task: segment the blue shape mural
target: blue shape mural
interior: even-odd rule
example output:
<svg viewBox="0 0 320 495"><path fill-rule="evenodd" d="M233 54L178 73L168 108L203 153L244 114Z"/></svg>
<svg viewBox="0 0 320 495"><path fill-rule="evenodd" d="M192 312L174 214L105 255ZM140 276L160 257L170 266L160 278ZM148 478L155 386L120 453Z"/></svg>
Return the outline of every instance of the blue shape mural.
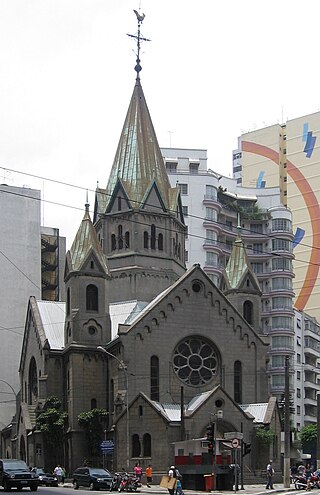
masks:
<svg viewBox="0 0 320 495"><path fill-rule="evenodd" d="M292 244L293 249L301 242L304 237L305 233L305 230L300 228L301 227L297 227Z"/></svg>
<svg viewBox="0 0 320 495"><path fill-rule="evenodd" d="M260 171L258 177L257 181L256 182L256 186L257 188L261 188L265 187L265 180L264 182L263 180L264 175L265 173L264 171ZM264 184L263 186L263 181L264 183Z"/></svg>
<svg viewBox="0 0 320 495"><path fill-rule="evenodd" d="M303 128L302 140L305 144L304 151L306 153L306 157L309 158L311 157L315 146L316 140L316 136L312 136L312 131L309 131L309 125L308 123L304 123Z"/></svg>

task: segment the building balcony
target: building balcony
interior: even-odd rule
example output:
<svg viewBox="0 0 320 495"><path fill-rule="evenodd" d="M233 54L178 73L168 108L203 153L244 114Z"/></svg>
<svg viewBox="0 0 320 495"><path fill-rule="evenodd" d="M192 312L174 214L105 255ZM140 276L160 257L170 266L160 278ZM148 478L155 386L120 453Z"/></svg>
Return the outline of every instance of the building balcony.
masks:
<svg viewBox="0 0 320 495"><path fill-rule="evenodd" d="M305 355L310 355L314 357L320 358L320 346L315 347L317 348L308 345L308 344L305 343L304 349Z"/></svg>
<svg viewBox="0 0 320 495"><path fill-rule="evenodd" d="M218 212L219 212L222 210L222 206L221 204L216 197L209 195L205 194L203 200L203 204L206 206L210 206L215 207Z"/></svg>
<svg viewBox="0 0 320 495"><path fill-rule="evenodd" d="M316 407L317 405L317 400L315 399L305 397L304 400L304 404L307 405Z"/></svg>

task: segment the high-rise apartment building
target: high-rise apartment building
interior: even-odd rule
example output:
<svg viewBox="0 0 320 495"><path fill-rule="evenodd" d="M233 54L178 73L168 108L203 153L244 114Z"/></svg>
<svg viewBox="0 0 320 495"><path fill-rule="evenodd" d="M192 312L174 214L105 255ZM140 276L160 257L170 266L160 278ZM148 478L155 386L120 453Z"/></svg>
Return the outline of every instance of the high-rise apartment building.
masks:
<svg viewBox="0 0 320 495"><path fill-rule="evenodd" d="M39 299L59 301L64 299L63 271L65 254L65 238L59 237L59 230L41 226L41 191L23 187L15 187L2 184L0 188L0 206L2 214L0 218L0 301L0 330L1 334L0 361L0 429L4 428L9 422L15 412L15 396L18 392L20 387L18 371L28 300L32 295Z"/></svg>
<svg viewBox="0 0 320 495"><path fill-rule="evenodd" d="M295 305L298 310L305 311L320 321L320 219L320 177L319 173L320 161L320 112L289 120L281 125L277 124L264 128L243 134L238 139L238 149L233 152L233 175L238 184L247 187L267 188L276 186L280 187L281 201L291 209L293 217L293 228L294 238L293 245L295 257L293 263L295 275L293 287L295 294Z"/></svg>
<svg viewBox="0 0 320 495"><path fill-rule="evenodd" d="M278 187L265 188L243 187L235 179L224 177L207 168L207 150L197 150L162 148L162 152L172 186L179 183L185 220L188 228L188 236L186 240L186 253L187 265L191 266L195 263L200 263L207 275L219 286L222 274L230 255L236 236L240 233L253 269L258 279L262 293L261 302L261 330L263 334L270 336L269 365L269 375L270 393L279 397L283 395L285 376L284 371L285 355L294 356L294 320L293 299L294 295L292 283L294 277L292 263L293 258L292 245L293 237L291 211L281 204L280 191Z"/></svg>

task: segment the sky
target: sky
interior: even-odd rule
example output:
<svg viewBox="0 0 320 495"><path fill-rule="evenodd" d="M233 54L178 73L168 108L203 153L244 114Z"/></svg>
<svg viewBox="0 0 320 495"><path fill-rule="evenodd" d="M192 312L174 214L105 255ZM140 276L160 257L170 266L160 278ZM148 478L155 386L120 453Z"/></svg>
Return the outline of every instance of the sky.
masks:
<svg viewBox="0 0 320 495"><path fill-rule="evenodd" d="M0 0L0 183L42 190L42 225L60 228L60 234L66 237L69 248L83 216L87 188L89 202L93 211L95 185L106 186L135 81L135 41L126 34L137 34L137 22L133 8L145 14L140 34L152 41L141 44L141 82L160 146L203 149L208 149L208 167L226 176L231 176L233 150L241 133L315 112L320 109L319 94L320 67L319 60L319 35L320 1L314 0L305 3L295 0L200 0L196 2L189 0Z"/></svg>

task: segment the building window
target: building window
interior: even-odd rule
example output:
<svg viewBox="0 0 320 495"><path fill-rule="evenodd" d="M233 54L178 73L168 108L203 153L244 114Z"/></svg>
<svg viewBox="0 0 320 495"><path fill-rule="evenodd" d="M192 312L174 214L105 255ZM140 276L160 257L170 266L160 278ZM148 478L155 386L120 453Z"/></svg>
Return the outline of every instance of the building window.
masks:
<svg viewBox="0 0 320 495"><path fill-rule="evenodd" d="M284 309L291 310L292 308L292 299L288 297L276 297L272 298L272 309Z"/></svg>
<svg viewBox="0 0 320 495"><path fill-rule="evenodd" d="M123 249L123 230L122 225L119 225L118 228L118 248L119 250Z"/></svg>
<svg viewBox="0 0 320 495"><path fill-rule="evenodd" d="M128 248L130 247L130 234L127 230L125 233L125 247Z"/></svg>
<svg viewBox="0 0 320 495"><path fill-rule="evenodd" d="M139 436L138 434L133 434L132 437L132 457L140 457L141 452L141 448Z"/></svg>
<svg viewBox="0 0 320 495"><path fill-rule="evenodd" d="M111 237L111 250L114 251L116 250L116 238L115 234L112 234Z"/></svg>
<svg viewBox="0 0 320 495"><path fill-rule="evenodd" d="M297 371L297 380L301 380L301 372L299 371Z"/></svg>
<svg viewBox="0 0 320 495"><path fill-rule="evenodd" d="M91 401L91 410L96 409L97 407L97 400L94 398L92 398Z"/></svg>
<svg viewBox="0 0 320 495"><path fill-rule="evenodd" d="M186 262L189 261L189 254L187 250L185 250L185 260Z"/></svg>
<svg viewBox="0 0 320 495"><path fill-rule="evenodd" d="M288 349L292 350L293 348L293 338L289 336L274 336L273 338L272 336L271 347L273 349Z"/></svg>
<svg viewBox="0 0 320 495"><path fill-rule="evenodd" d="M257 254L262 253L263 253L263 244L261 243L254 243L253 246L253 253Z"/></svg>
<svg viewBox="0 0 320 495"><path fill-rule="evenodd" d="M149 433L145 433L143 437L143 456L146 457L151 457L151 436Z"/></svg>
<svg viewBox="0 0 320 495"><path fill-rule="evenodd" d="M95 285L91 284L87 286L86 291L86 310L89 311L98 311L98 289Z"/></svg>
<svg viewBox="0 0 320 495"><path fill-rule="evenodd" d="M299 388L297 388L297 398L301 398L301 389Z"/></svg>
<svg viewBox="0 0 320 495"><path fill-rule="evenodd" d="M190 174L198 174L199 164L200 163L190 163L189 168Z"/></svg>
<svg viewBox="0 0 320 495"><path fill-rule="evenodd" d="M154 224L152 224L151 227L151 239L150 246L151 244L151 249L156 249L156 228Z"/></svg>
<svg viewBox="0 0 320 495"><path fill-rule="evenodd" d="M277 257L272 259L272 270L274 271L278 271L282 270L282 271L286 270L288 271L292 271L292 261L287 258L279 257Z"/></svg>
<svg viewBox="0 0 320 495"><path fill-rule="evenodd" d="M282 277L272 278L272 289L275 290L292 290L292 280L289 278Z"/></svg>
<svg viewBox="0 0 320 495"><path fill-rule="evenodd" d="M217 190L214 186L210 185L206 185L206 198L209 199L213 200L217 200Z"/></svg>
<svg viewBox="0 0 320 495"><path fill-rule="evenodd" d="M179 186L181 195L188 195L188 184L180 184L179 182Z"/></svg>
<svg viewBox="0 0 320 495"><path fill-rule="evenodd" d="M301 413L301 408L298 404L297 406L297 414L300 415Z"/></svg>
<svg viewBox="0 0 320 495"><path fill-rule="evenodd" d="M180 342L174 351L173 358L173 369L180 380L186 384L198 387L207 383L215 376L216 376L219 368L218 357L215 347L208 341L199 337L194 336L186 338Z"/></svg>
<svg viewBox="0 0 320 495"><path fill-rule="evenodd" d="M242 404L242 365L241 361L235 361L234 366L234 398L235 402Z"/></svg>
<svg viewBox="0 0 320 495"><path fill-rule="evenodd" d="M142 417L143 415L143 406L141 405L140 404L138 409L139 413L139 417Z"/></svg>
<svg viewBox="0 0 320 495"><path fill-rule="evenodd" d="M69 315L70 315L70 288L68 288L67 291L66 310L66 314Z"/></svg>
<svg viewBox="0 0 320 495"><path fill-rule="evenodd" d="M289 220L282 218L272 219L272 230L275 231L280 231L291 232L292 228L291 220L290 222Z"/></svg>
<svg viewBox="0 0 320 495"><path fill-rule="evenodd" d="M297 363L299 363L300 365L301 361L301 354L297 353Z"/></svg>
<svg viewBox="0 0 320 495"><path fill-rule="evenodd" d="M168 173L175 173L177 171L177 167L178 163L176 162L166 162L166 169Z"/></svg>
<svg viewBox="0 0 320 495"><path fill-rule="evenodd" d="M251 325L253 322L253 304L252 302L247 300L247 301L244 302L243 307L243 316L247 322Z"/></svg>
<svg viewBox="0 0 320 495"><path fill-rule="evenodd" d="M211 230L206 230L206 241L205 239L206 244L216 244L217 238L217 233Z"/></svg>
<svg viewBox="0 0 320 495"><path fill-rule="evenodd" d="M286 329L293 330L293 321L291 317L287 316L274 316L276 317L272 317L272 329Z"/></svg>
<svg viewBox="0 0 320 495"><path fill-rule="evenodd" d="M252 262L251 265L254 273L259 274L263 273L263 263L256 262Z"/></svg>
<svg viewBox="0 0 320 495"><path fill-rule="evenodd" d="M144 248L147 249L148 249L149 245L149 236L147 231L144 231Z"/></svg>
<svg viewBox="0 0 320 495"><path fill-rule="evenodd" d="M121 198L122 200L121 196L119 196L117 197L118 203L118 211L121 211L122 208L121 205L122 207L121 202Z"/></svg>
<svg viewBox="0 0 320 495"><path fill-rule="evenodd" d="M291 241L283 239L273 239L272 242L272 250L275 251L287 251L291 252L292 250L292 246Z"/></svg>
<svg viewBox="0 0 320 495"><path fill-rule="evenodd" d="M159 361L158 357L154 355L154 356L151 357L150 362L150 396L151 400L158 401L159 401Z"/></svg>
<svg viewBox="0 0 320 495"><path fill-rule="evenodd" d="M216 253L208 252L206 254L206 265L209 266L215 266L215 268L218 264L218 257Z"/></svg>
<svg viewBox="0 0 320 495"><path fill-rule="evenodd" d="M217 217L217 213L215 209L208 207L206 207L206 215L205 217L207 220L216 221Z"/></svg>
<svg viewBox="0 0 320 495"><path fill-rule="evenodd" d="M159 251L163 251L163 234L161 233L159 233L158 238L158 247Z"/></svg>
<svg viewBox="0 0 320 495"><path fill-rule="evenodd" d="M258 224L250 224L250 232L262 234L263 232L263 227L262 223Z"/></svg>

